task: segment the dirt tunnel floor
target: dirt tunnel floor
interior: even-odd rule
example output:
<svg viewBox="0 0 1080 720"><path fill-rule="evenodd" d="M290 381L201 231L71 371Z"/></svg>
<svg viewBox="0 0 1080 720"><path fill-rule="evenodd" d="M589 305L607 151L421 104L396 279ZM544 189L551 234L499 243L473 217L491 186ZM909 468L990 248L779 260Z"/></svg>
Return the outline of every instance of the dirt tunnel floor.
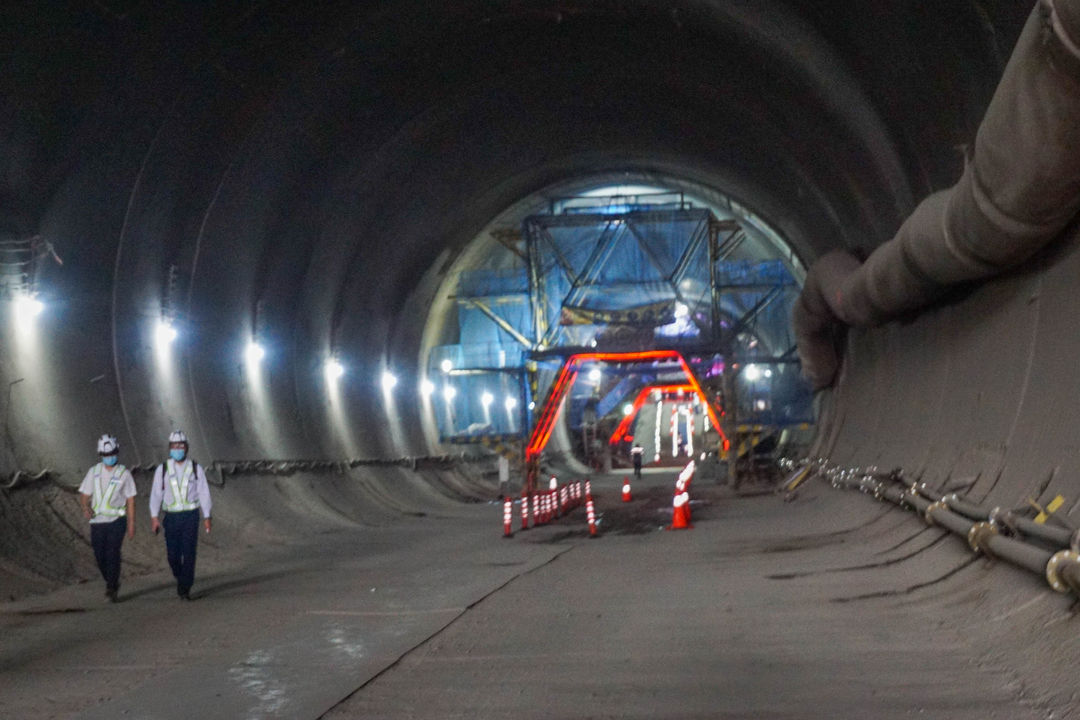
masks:
<svg viewBox="0 0 1080 720"><path fill-rule="evenodd" d="M1044 718L1070 714L1032 689L1024 670L972 640L952 620L968 614L980 591L968 581L997 572L1048 607L1058 601L1035 580L1007 567L975 567L963 547L900 511L890 511L865 496L811 487L793 504L770 495L734 498L725 487L694 485L693 530L666 532L674 472L645 475L629 505L618 501L622 475L592 480L604 535L589 540L583 506L551 525L523 532L501 539L501 505L464 505L449 514L400 521L391 527L327 533L290 546L259 550L200 566L193 604L177 601L170 578L158 573L126 583L121 604L107 605L97 581L0 606L0 712L2 718L586 718ZM959 578L970 586L968 596L942 586Z"/></svg>

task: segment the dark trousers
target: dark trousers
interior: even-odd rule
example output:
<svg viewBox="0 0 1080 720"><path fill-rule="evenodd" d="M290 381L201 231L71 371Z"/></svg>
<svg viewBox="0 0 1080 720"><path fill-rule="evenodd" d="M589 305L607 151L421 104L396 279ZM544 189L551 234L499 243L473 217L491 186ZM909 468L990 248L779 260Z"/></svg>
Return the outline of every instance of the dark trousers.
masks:
<svg viewBox="0 0 1080 720"><path fill-rule="evenodd" d="M104 523L91 523L91 542L97 565L106 583L107 590L118 590L121 564L121 548L127 525L126 517L120 517L110 522Z"/></svg>
<svg viewBox="0 0 1080 720"><path fill-rule="evenodd" d="M188 511L166 513L162 521L165 535L168 562L178 585L177 589L180 594L186 594L193 584L194 576L200 511L196 509Z"/></svg>
<svg viewBox="0 0 1080 720"><path fill-rule="evenodd" d="M641 477L642 462L639 456L635 456L633 462L633 468L634 474L637 479Z"/></svg>

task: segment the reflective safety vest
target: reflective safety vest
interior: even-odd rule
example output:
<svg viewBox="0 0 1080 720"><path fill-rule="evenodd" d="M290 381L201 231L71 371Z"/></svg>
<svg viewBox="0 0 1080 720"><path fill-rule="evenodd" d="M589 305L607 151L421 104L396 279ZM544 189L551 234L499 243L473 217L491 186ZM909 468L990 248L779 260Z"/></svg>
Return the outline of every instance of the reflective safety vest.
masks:
<svg viewBox="0 0 1080 720"><path fill-rule="evenodd" d="M195 480L195 463L192 459L185 463L184 470L182 476L177 472L176 463L170 459L165 462L163 470L164 481L168 483L171 491L171 502L163 505L166 512L181 512L199 508L199 503L197 499L193 501L188 499L191 486Z"/></svg>
<svg viewBox="0 0 1080 720"><path fill-rule="evenodd" d="M119 463L111 469L112 475L109 481L103 487L102 477L105 466L100 462L94 467L92 505L93 511L96 516L113 517L121 517L126 515L126 498L120 497L120 507L112 504L113 498L117 496L117 491L123 484L123 478L125 471L125 467Z"/></svg>

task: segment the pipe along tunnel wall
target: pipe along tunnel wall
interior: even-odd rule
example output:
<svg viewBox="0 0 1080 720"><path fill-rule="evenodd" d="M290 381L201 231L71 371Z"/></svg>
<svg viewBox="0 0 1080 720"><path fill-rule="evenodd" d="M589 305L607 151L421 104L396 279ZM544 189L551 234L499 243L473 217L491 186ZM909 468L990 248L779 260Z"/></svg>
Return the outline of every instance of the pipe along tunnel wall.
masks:
<svg viewBox="0 0 1080 720"><path fill-rule="evenodd" d="M75 28L67 8L46 4L6 25L14 60L3 93L3 237L47 239L65 263L44 260L37 281L47 308L28 334L0 318L1 471L51 469L56 480L73 486L92 460L93 439L107 430L120 436L123 462L148 465L163 455L168 430L185 427L196 459L284 457L389 458L440 453L425 439L412 383L386 399L376 381L384 367L417 380L423 320L449 264L493 217L528 194L588 176L608 181L655 176L721 190L768 218L806 263L834 248L867 252L889 238L921 197L955 183L964 164L956 148L970 142L1031 3L772 2L753 5L636 2L437 4L404 1L375 6L359 3L201 8L164 4L144 13L86 9ZM1029 496L1080 499L1074 359L1080 343L1073 329L1078 237L1075 225L1056 243L1006 277L959 291L918 317L849 333L840 382L820 396L821 422L814 452L842 465L897 466L931 484L974 478L973 500L1012 506ZM374 523L491 493L468 467L458 471L363 470L340 476L239 479L217 493L218 515L236 518L223 546L318 521ZM69 542L82 529L67 497L36 485L2 495L4 564L21 589L39 589L89 573L86 549ZM977 573L963 548L941 542L867 578L868 589L932 584L966 602L1002 607L1046 591L1001 569ZM164 313L174 316L179 336L163 358L153 348L154 323ZM243 347L254 334L269 351L255 380L243 365ZM899 543L924 531L913 521L865 528ZM322 363L335 354L347 367L336 394L328 391ZM1042 620L1024 616L998 638L1011 644ZM136 540L124 554L129 563L156 563ZM267 502L254 483L271 483L285 503ZM995 591L993 601L973 600L973 582Z"/></svg>

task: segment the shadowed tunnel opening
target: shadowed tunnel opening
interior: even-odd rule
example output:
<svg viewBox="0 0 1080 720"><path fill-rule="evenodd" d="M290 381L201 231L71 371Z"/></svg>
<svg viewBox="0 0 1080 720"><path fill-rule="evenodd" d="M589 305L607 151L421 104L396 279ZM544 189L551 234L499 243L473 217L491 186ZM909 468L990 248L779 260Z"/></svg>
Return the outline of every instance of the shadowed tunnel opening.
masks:
<svg viewBox="0 0 1080 720"><path fill-rule="evenodd" d="M85 470L94 438L107 431L118 435L125 463L146 467L162 458L169 430L184 427L201 462L277 458L426 458L432 465L371 466L324 484L307 477L274 480L288 505L267 510L246 490L222 500L222 509L244 519L227 538L283 538L298 518L379 526L494 494L484 452L474 466L448 461L421 391L429 349L443 341L447 277L483 257L485 235L562 197L605 186L636 185L688 193L707 205L737 204L769 227L800 267L837 248L863 256L891 237L921 198L954 182L1032 3L797 0L743 4L620 0L439 3L398 0L390 2L155 4L42 5L15 11L0 31L8 55L0 85L0 246L25 248L34 261L24 266L0 261L4 308L0 325L0 477L48 468L58 483L73 487ZM812 453L842 465L896 467L936 488L963 485L972 500L1007 507L1064 496L1066 516L1077 506L1080 453L1066 430L1080 420L1069 381L1077 345L1071 315L1077 266L1076 227L1022 268L982 286L961 288L924 314L847 335L840 382L817 396L818 426ZM41 525L29 494L5 493L4 572L32 576L19 591L48 589L87 571L51 550L71 542L70 511L50 509ZM924 541L923 530L876 523L866 520L897 548L930 558L909 585L930 583L968 602L961 583L949 580L970 558ZM44 305L29 329L15 322L15 295L29 286ZM153 565L137 538L130 558ZM175 330L174 340L156 340L162 320ZM1038 591L1024 585L1008 597L1021 602ZM381 379L388 370L400 381L388 392ZM850 511L857 503L812 496ZM1002 643L1023 632L1001 630Z"/></svg>

